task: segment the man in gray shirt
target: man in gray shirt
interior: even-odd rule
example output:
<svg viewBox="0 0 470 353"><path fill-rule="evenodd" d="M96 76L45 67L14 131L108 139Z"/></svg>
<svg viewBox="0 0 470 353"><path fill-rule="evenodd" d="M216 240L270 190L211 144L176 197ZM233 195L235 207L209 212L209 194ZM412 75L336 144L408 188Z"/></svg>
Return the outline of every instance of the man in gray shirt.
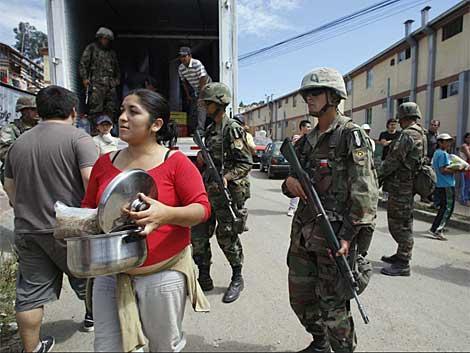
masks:
<svg viewBox="0 0 470 353"><path fill-rule="evenodd" d="M78 100L75 94L61 87L50 86L39 91L36 100L38 113L42 120L37 126L19 137L12 145L7 156L5 170L5 190L14 209L15 219L15 247L18 253L19 261L17 281L15 310L20 334L25 351L46 352L51 350L54 343L54 337L39 338L44 304L59 298L62 284L63 273L67 274L72 287L80 299L85 299L87 281L72 277L67 267L66 245L64 241L56 240L53 236L55 221L54 203L59 200L69 206L80 207L93 165L98 157L97 149L91 137L83 131L73 126L75 120ZM86 313L84 329L93 330L93 319L91 313Z"/></svg>

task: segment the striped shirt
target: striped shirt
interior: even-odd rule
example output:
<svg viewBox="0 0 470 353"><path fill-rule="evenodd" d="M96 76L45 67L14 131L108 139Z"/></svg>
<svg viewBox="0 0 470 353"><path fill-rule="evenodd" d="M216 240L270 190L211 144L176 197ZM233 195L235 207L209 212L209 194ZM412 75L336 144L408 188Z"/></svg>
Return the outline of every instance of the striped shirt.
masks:
<svg viewBox="0 0 470 353"><path fill-rule="evenodd" d="M199 82L202 77L208 76L207 83L211 82L210 78L207 73L203 64L199 60L192 58L188 66L183 65L185 64L180 64L179 69L178 67L179 76L182 81L187 80L194 90L197 97L199 90Z"/></svg>

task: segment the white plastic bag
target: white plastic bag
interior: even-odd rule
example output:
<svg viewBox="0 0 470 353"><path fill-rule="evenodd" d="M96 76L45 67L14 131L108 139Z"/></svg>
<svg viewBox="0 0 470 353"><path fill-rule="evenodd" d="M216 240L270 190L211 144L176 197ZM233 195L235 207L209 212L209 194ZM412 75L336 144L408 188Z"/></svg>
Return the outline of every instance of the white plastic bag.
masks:
<svg viewBox="0 0 470 353"><path fill-rule="evenodd" d="M98 222L97 215L97 209L79 208L66 206L63 202L57 201L54 206L56 214L56 224L53 235L57 239L62 239L70 237L75 237L83 235L87 235L100 234L101 232Z"/></svg>

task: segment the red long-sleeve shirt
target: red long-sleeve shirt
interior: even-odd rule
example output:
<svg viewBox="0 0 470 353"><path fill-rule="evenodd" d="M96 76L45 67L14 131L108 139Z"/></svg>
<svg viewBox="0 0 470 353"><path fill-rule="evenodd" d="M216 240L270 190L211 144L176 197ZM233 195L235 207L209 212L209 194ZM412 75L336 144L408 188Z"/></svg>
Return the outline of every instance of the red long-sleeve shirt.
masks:
<svg viewBox="0 0 470 353"><path fill-rule="evenodd" d="M167 206L180 207L195 203L201 204L205 210L205 221L210 217L210 205L200 173L187 157L180 152L175 152L162 164L147 171L156 183L158 192L158 200ZM190 228L173 225L163 225L147 236L148 257L142 267L152 265L170 258L178 253L190 244ZM111 163L110 155L106 154L99 158L92 170L85 197L82 203L82 208L96 208L103 192L112 179L122 172Z"/></svg>

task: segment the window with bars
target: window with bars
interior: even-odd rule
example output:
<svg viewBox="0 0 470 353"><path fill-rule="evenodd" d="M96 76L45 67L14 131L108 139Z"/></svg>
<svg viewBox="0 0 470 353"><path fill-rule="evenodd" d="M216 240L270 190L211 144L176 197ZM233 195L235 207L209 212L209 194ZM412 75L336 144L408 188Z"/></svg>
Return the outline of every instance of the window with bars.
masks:
<svg viewBox="0 0 470 353"><path fill-rule="evenodd" d="M443 25L442 32L442 41L444 41L454 36L463 31L463 16L460 16L444 26Z"/></svg>

